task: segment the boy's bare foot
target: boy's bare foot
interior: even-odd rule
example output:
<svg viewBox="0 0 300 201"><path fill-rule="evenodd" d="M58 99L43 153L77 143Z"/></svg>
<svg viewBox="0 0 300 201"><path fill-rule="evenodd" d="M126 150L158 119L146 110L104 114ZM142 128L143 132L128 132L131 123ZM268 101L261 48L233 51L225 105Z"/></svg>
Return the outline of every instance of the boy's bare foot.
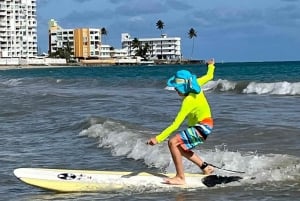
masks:
<svg viewBox="0 0 300 201"><path fill-rule="evenodd" d="M214 168L210 165L209 165L201 171L203 171L203 174L208 175L212 174L214 172Z"/></svg>
<svg viewBox="0 0 300 201"><path fill-rule="evenodd" d="M179 177L174 177L172 178L165 178L164 181L165 184L176 185L183 185L185 184L185 180Z"/></svg>

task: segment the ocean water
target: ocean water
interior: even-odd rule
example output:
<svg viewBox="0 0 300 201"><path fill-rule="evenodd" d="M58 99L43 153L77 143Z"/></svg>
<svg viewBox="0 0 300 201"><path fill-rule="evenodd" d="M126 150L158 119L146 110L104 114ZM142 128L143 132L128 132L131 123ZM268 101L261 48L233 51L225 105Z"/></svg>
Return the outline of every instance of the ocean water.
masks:
<svg viewBox="0 0 300 201"><path fill-rule="evenodd" d="M198 75L206 73L206 66L159 66L81 67L4 70L0 71L0 185L0 200L169 200L187 201L192 200L218 200L222 201L233 200L283 200L299 200L300 193L300 62L263 62L261 63L232 63L216 64L215 78L203 87L210 103L215 121L214 132L203 145L197 147L196 152L206 161L226 169L245 171L244 175L216 169L216 173L222 175L239 175L245 178L243 181L220 185L210 188L176 191L142 187L134 190L102 193L56 193L29 186L14 177L13 170L22 167L35 167L98 170L144 171L151 169L158 172L175 172L166 142L153 147L145 145L146 140L155 135L171 123L180 106L180 97L172 90L166 87L166 80L180 69L187 69ZM196 173L200 170L188 161L184 160L185 171Z"/></svg>

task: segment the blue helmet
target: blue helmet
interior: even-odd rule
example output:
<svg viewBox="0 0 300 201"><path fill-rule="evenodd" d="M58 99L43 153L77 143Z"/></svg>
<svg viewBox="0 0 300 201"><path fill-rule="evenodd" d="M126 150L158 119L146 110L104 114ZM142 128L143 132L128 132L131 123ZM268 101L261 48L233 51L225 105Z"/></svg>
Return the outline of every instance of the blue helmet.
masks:
<svg viewBox="0 0 300 201"><path fill-rule="evenodd" d="M201 92L201 88L198 83L197 81L197 77L189 72L188 70L178 70L175 75L168 79L167 84L169 87L173 87L179 92L183 94L194 93L198 94L199 93Z"/></svg>

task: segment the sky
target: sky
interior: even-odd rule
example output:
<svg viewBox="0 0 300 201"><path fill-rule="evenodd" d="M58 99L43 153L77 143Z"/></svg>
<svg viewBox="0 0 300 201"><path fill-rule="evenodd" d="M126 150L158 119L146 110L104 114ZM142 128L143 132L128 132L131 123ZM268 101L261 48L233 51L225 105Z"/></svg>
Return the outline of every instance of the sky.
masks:
<svg viewBox="0 0 300 201"><path fill-rule="evenodd" d="M218 62L290 61L300 60L300 0L37 0L38 42L39 52L48 52L48 23L49 19L55 19L62 28L105 28L108 34L101 40L106 44L111 45L115 48L121 48L121 33L129 33L132 38L147 38L160 37L162 31L157 28L156 24L159 19L164 23L163 33L170 37L181 37L181 49L183 57L189 59L205 59L214 58ZM188 38L188 33L191 28L195 30L197 36L192 39Z"/></svg>

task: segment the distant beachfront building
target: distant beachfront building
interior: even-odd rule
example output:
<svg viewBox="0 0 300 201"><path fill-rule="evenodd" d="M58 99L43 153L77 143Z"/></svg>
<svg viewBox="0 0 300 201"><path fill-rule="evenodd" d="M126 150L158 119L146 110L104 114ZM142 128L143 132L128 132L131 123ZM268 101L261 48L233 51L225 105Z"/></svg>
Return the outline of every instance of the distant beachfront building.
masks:
<svg viewBox="0 0 300 201"><path fill-rule="evenodd" d="M59 26L57 22L52 18L49 22L49 55L52 56L58 55L61 53L67 52L72 53L70 57L83 63L105 63L114 64L126 63L130 64L136 62L140 62L145 59L140 56L136 56L136 51L133 45L133 39L130 38L129 34L122 34L122 49L117 49L109 45L102 43L102 29L88 28L66 29ZM138 39L142 47L148 43L149 48L146 54L147 59L154 60L160 59L173 60L177 61L181 59L181 49L180 38L176 37L168 37L164 35L160 38L146 38Z"/></svg>
<svg viewBox="0 0 300 201"><path fill-rule="evenodd" d="M35 58L37 55L37 31L36 8L36 0L0 0L0 58Z"/></svg>
<svg viewBox="0 0 300 201"><path fill-rule="evenodd" d="M101 29L89 28L65 29L60 27L55 20L51 19L49 22L49 54L54 53L60 50L64 50L69 49L73 57L81 59L92 58L98 58L102 57L101 44Z"/></svg>
<svg viewBox="0 0 300 201"><path fill-rule="evenodd" d="M155 59L159 59L176 60L181 59L181 38L179 37L166 37L168 36L164 34L159 38L137 38L143 47L147 44L148 44L149 48L148 52L146 54L147 57ZM127 33L123 33L122 32L121 37L122 48L127 50L129 56L133 56L136 54L136 50L134 48L134 43L133 45L134 38L130 38L132 37Z"/></svg>
<svg viewBox="0 0 300 201"><path fill-rule="evenodd" d="M120 49L116 49L109 45L102 43L102 29L88 28L66 29L59 26L57 22L53 18L49 22L49 55L54 54L60 51L70 51L73 58L79 60L90 60L102 60L109 63L113 63L115 62L114 58L124 58L128 57L126 50ZM101 61L94 61L99 62Z"/></svg>

